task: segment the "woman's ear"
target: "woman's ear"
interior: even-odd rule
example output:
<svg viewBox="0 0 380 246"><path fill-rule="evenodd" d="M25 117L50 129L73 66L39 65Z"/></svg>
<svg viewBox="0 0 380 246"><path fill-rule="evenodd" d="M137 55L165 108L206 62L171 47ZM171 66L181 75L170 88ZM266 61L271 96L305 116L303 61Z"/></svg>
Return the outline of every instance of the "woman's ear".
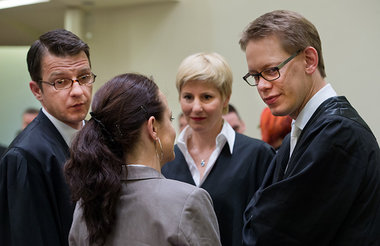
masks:
<svg viewBox="0 0 380 246"><path fill-rule="evenodd" d="M226 99L224 101L223 107L226 108L228 108L229 103L230 99L230 96L226 97Z"/></svg>
<svg viewBox="0 0 380 246"><path fill-rule="evenodd" d="M305 72L308 74L312 74L317 70L318 66L319 59L317 50L313 47L309 46L304 50L305 62Z"/></svg>
<svg viewBox="0 0 380 246"><path fill-rule="evenodd" d="M147 125L149 136L154 140L158 139L157 138L157 126L156 128L157 121L154 116L150 116L150 118L148 120Z"/></svg>

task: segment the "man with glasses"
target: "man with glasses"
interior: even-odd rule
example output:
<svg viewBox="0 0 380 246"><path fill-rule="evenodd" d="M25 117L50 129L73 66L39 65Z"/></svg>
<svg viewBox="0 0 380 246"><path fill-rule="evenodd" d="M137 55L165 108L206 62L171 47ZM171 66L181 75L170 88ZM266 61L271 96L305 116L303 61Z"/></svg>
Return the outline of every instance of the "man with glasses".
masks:
<svg viewBox="0 0 380 246"><path fill-rule="evenodd" d="M71 32L64 30L55 30L43 34L30 48L27 55L28 69L32 80L29 84L30 88L36 99L40 101L42 108L35 120L22 131L11 144L6 153L1 159L0 168L0 245L68 245L68 235L72 221L74 205L71 201L70 193L63 175L63 166L69 154L70 142L76 132L81 129L90 106L92 94L92 86L96 77L91 71L88 45Z"/></svg>
<svg viewBox="0 0 380 246"><path fill-rule="evenodd" d="M335 245L355 246L380 245L380 152L376 139L367 125L344 96L337 96L332 86L325 81L325 72L319 35L314 25L299 14L289 11L273 11L259 17L250 24L243 33L240 43L241 47L245 52L249 71L243 78L249 85L256 87L262 99L268 106L274 115L283 116L288 115L293 119L292 132L285 138L282 146L271 164L263 184L248 205L244 215L243 245Z"/></svg>

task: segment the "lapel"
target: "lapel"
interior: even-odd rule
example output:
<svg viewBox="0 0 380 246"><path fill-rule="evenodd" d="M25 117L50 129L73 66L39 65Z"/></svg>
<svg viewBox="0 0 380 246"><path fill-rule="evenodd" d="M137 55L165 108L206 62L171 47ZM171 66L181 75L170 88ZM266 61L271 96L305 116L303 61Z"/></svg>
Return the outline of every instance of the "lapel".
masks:
<svg viewBox="0 0 380 246"><path fill-rule="evenodd" d="M284 139L281 146L276 155L274 160L275 162L275 168L273 178L273 182L277 182L283 179L286 167L290 161L289 159L290 147L290 134L288 134Z"/></svg>
<svg viewBox="0 0 380 246"><path fill-rule="evenodd" d="M176 159L174 162L177 163L178 167L179 168L174 171L177 171L176 177L175 179L191 184L195 186L195 183L190 171L187 163L184 156L181 151L177 145L175 145L175 155L177 160L177 156L178 158L178 162Z"/></svg>
<svg viewBox="0 0 380 246"><path fill-rule="evenodd" d="M321 123L316 121L320 120L325 115L330 114L332 115L341 114L341 110L335 110L338 108L347 108L347 106L343 106L341 105L349 102L343 97L331 97L323 102L317 109L307 123L299 136L295 147L291 157L288 164L288 168L283 178L289 177L292 171L297 164L300 157L308 146L308 142L313 141L314 137L309 135L314 132L312 130L316 128ZM288 148L288 154L282 159L288 159L289 155L289 150L290 146ZM288 144L290 145L290 139Z"/></svg>
<svg viewBox="0 0 380 246"><path fill-rule="evenodd" d="M62 136L54 125L40 109L40 112L38 116L37 115L37 120L39 121L41 125L40 128L44 133L48 135L50 139L60 145L60 148L64 150L68 153L69 153L69 147L65 141Z"/></svg>

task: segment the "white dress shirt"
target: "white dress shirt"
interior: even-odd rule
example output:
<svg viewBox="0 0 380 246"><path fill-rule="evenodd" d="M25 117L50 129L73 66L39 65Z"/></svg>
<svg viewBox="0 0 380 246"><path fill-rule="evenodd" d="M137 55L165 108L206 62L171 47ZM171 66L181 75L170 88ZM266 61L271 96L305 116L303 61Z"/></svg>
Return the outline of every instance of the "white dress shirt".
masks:
<svg viewBox="0 0 380 246"><path fill-rule="evenodd" d="M180 134L178 138L177 144L185 159L187 163L192 176L196 186L200 187L207 177L215 163L224 146L227 141L231 154L233 153L233 150L235 138L235 132L231 126L225 120L221 131L216 138L216 147L210 156L203 176L200 180L200 174L195 163L188 150L187 145L187 140L192 132L191 127L187 126L184 129Z"/></svg>
<svg viewBox="0 0 380 246"><path fill-rule="evenodd" d="M50 114L42 107L42 111L49 119L57 129L69 147L71 146L71 142L73 139L75 135L79 130L75 129L59 120ZM84 126L85 122L83 119L83 124Z"/></svg>
<svg viewBox="0 0 380 246"><path fill-rule="evenodd" d="M302 131L310 119L317 109L323 102L329 98L336 96L337 96L337 94L330 84L327 84L314 95L307 103L298 116L297 119L292 121L292 127L293 129L293 125L297 127ZM290 154L291 152L292 154L292 148L291 150Z"/></svg>

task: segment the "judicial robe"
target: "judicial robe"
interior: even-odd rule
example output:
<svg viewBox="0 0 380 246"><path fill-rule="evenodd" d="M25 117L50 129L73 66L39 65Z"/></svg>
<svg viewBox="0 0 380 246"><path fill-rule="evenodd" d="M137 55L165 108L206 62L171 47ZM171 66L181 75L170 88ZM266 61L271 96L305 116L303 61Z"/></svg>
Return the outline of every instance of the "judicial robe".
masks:
<svg viewBox="0 0 380 246"><path fill-rule="evenodd" d="M378 144L372 132L345 97L332 97L323 102L318 108L304 128L298 140L293 153L289 161L289 135L285 138L282 146L271 164L263 184L253 198L247 208L244 216L243 245L268 246L280 245L319 246L359 246L380 245L380 153ZM289 168L285 171L287 164Z"/></svg>
<svg viewBox="0 0 380 246"><path fill-rule="evenodd" d="M5 152L7 148L4 146L0 145L0 158L4 152Z"/></svg>
<svg viewBox="0 0 380 246"><path fill-rule="evenodd" d="M59 132L41 110L39 115L29 124L25 130L16 137L0 161L0 245L9 246L29 245L64 246L68 245L68 235L72 221L74 205L71 201L68 187L63 177L63 166L69 154L68 146Z"/></svg>
<svg viewBox="0 0 380 246"><path fill-rule="evenodd" d="M209 174L200 187L206 190L210 195L214 204L214 209L217 216L220 231L221 243L226 246L241 245L242 237L241 233L243 225L243 213L246 207L253 195L260 186L263 180L268 167L274 155L274 149L264 142L238 133L236 133L235 141L232 156L227 142L226 143L216 161ZM194 185L195 184L187 163L181 151L176 144L175 149L175 160L164 165L162 169L162 174L169 179L174 179Z"/></svg>

